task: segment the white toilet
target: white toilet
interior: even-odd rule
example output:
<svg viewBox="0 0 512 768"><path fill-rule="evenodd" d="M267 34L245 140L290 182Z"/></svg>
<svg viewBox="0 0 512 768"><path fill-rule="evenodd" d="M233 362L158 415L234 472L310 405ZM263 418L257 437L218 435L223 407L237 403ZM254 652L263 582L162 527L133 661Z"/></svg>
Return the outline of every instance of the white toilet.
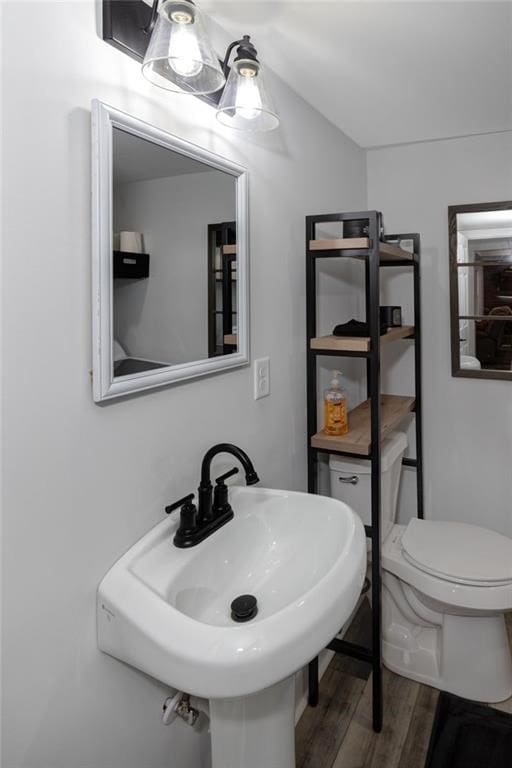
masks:
<svg viewBox="0 0 512 768"><path fill-rule="evenodd" d="M383 443L381 455L382 603L383 661L388 668L399 674L469 699L485 702L501 702L512 695L512 661L503 612L512 610L512 539L481 527L457 523L412 519L407 526L395 524L401 462L407 443L404 433L395 432ZM371 525L370 491L371 479L369 461L331 455L330 460L331 495L348 503L361 517L366 525Z"/></svg>

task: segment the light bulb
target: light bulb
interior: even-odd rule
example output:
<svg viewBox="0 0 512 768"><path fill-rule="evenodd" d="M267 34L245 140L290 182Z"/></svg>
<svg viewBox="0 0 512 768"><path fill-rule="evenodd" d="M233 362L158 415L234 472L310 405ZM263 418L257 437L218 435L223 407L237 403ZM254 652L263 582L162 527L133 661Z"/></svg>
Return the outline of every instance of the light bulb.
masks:
<svg viewBox="0 0 512 768"><path fill-rule="evenodd" d="M194 29L191 16L184 13L176 13L171 15L174 26L170 42L169 51L169 64L174 71L181 76L186 77L192 77L198 75L201 71L203 67L200 50Z"/></svg>
<svg viewBox="0 0 512 768"><path fill-rule="evenodd" d="M247 68L241 67L239 71L240 78L239 78L236 96L235 107L236 113L241 117L248 120L254 120L259 114L262 107L262 103L259 88L256 79L256 72L254 68Z"/></svg>

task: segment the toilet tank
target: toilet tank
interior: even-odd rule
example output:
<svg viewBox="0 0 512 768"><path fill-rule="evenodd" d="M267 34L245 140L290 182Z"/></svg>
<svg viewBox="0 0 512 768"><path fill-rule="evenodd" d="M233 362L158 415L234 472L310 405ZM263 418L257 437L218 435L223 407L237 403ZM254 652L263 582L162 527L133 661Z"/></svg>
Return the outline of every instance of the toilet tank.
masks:
<svg viewBox="0 0 512 768"><path fill-rule="evenodd" d="M365 525L371 525L371 462L367 459L358 459L338 456L331 453L329 461L331 496L347 503L360 517ZM407 446L407 439L404 433L397 431L391 433L381 446L381 540L385 539L396 519L396 511L402 459Z"/></svg>

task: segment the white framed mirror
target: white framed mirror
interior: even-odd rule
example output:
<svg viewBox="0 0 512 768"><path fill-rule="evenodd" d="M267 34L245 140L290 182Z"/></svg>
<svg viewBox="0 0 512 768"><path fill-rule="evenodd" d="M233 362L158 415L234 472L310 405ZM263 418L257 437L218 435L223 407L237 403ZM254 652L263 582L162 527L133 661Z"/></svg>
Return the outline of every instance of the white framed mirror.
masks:
<svg viewBox="0 0 512 768"><path fill-rule="evenodd" d="M92 230L93 398L99 402L242 366L249 363L248 215L248 173L243 167L120 111L96 99L92 104Z"/></svg>

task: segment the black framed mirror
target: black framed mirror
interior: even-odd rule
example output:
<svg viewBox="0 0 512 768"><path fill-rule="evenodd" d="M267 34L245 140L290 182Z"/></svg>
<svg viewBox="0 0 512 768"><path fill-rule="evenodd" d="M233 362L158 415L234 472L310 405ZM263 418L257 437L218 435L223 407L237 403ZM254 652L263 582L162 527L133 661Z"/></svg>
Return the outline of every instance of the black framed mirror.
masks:
<svg viewBox="0 0 512 768"><path fill-rule="evenodd" d="M452 376L478 378L512 379L512 201L504 201L450 206L448 210L450 279L451 331Z"/></svg>

